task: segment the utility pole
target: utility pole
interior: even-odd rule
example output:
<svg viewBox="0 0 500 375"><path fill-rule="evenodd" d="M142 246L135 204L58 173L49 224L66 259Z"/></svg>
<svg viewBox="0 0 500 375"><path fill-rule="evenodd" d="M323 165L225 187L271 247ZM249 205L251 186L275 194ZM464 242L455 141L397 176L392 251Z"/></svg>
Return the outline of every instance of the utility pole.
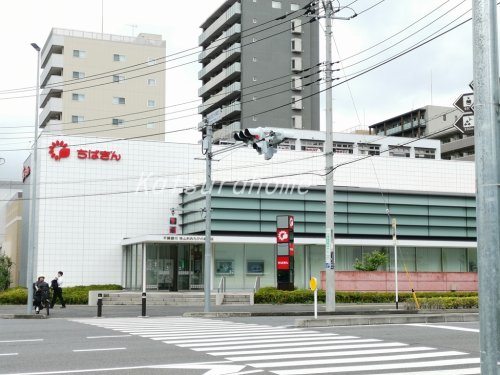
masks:
<svg viewBox="0 0 500 375"><path fill-rule="evenodd" d="M206 224L205 233L205 246L204 269L204 312L210 312L211 303L210 299L211 295L211 270L212 260L211 237L211 204L212 182L211 174L212 170L211 164L212 162L212 134L213 132L212 123L206 122L206 134L203 140L203 148L206 154L206 180L205 184L206 204L206 215L205 220Z"/></svg>
<svg viewBox="0 0 500 375"><path fill-rule="evenodd" d="M481 374L499 374L499 353L500 329L499 325L500 307L499 303L500 297L499 279L500 265L500 158L499 83L497 21L496 1L492 0L474 0L472 5L473 17L473 58L475 137L476 187L477 224L479 289L480 303L479 307Z"/></svg>
<svg viewBox="0 0 500 375"><path fill-rule="evenodd" d="M325 222L325 263L326 285L326 311L335 311L335 247L334 224L334 212L333 149L333 124L332 107L333 97L332 90L333 86L332 77L332 19L349 20L356 17L356 13L349 17L334 17L333 5L331 0L323 0L323 6L325 14L325 29L326 51L325 69L326 87L326 132L324 152L325 156Z"/></svg>
<svg viewBox="0 0 500 375"><path fill-rule="evenodd" d="M32 158L31 157L30 197L29 232L27 256L26 286L28 290L27 307L27 313L31 315L33 306L33 289L32 285L34 280L36 268L34 264L37 246L36 245L36 227L35 222L39 221L36 216L37 194L37 180L38 168L37 164L38 144L39 113L40 67L41 48L35 43L30 43L37 53L36 102L35 119L34 140Z"/></svg>
<svg viewBox="0 0 500 375"><path fill-rule="evenodd" d="M326 50L325 72L326 80L326 137L324 150L325 156L325 202L326 206L325 213L325 263L326 285L326 311L335 311L336 306L335 299L335 253L334 230L334 194L333 171L333 146L332 103L333 99L332 92L332 48L331 44L332 30L333 6L331 0L322 1L325 13L326 29L325 27Z"/></svg>

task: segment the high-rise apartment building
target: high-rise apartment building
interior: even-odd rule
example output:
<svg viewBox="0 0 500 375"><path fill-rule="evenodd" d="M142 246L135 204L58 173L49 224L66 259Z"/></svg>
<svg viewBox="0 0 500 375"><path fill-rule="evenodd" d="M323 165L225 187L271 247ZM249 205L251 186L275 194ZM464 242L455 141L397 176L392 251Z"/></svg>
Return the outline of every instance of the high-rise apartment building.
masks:
<svg viewBox="0 0 500 375"><path fill-rule="evenodd" d="M198 94L203 99L198 112L205 117L216 112L217 125L214 134L215 142L231 138L234 132L244 128L261 126L310 130L319 130L319 41L319 23L306 13L312 11L309 0L226 0L201 26L203 31L199 38L199 44L203 49L199 57L203 67L198 74L202 84Z"/></svg>
<svg viewBox="0 0 500 375"><path fill-rule="evenodd" d="M39 121L41 127L48 131L66 134L119 138L140 137L144 139L164 140L165 88L165 42L160 35L140 33L137 37L131 37L53 28L41 52L41 74L40 85L42 89L40 101L41 110Z"/></svg>

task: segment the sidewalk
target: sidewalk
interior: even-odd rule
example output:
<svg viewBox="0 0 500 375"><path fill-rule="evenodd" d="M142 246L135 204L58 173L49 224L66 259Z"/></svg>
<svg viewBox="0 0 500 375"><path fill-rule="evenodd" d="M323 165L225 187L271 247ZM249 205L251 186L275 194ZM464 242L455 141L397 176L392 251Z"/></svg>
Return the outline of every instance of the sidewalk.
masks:
<svg viewBox="0 0 500 375"><path fill-rule="evenodd" d="M462 310L426 311L416 312L396 309L394 304L336 304L336 312L326 312L324 304L318 305L318 319L314 319L314 307L310 304L288 304L282 305L256 304L254 305L232 305L210 306L210 312L204 312L204 306L164 306L152 305L146 307L146 316L151 317L180 316L215 318L270 316L281 316L296 317L295 325L305 327L341 325L390 324L453 322L478 321L478 309ZM62 309L58 306L50 310L50 318L84 318L97 317L97 307L85 305L67 305L66 309ZM137 317L142 315L142 305L103 305L101 318ZM38 315L28 314L26 305L0 305L0 319L43 319L47 318L44 311Z"/></svg>

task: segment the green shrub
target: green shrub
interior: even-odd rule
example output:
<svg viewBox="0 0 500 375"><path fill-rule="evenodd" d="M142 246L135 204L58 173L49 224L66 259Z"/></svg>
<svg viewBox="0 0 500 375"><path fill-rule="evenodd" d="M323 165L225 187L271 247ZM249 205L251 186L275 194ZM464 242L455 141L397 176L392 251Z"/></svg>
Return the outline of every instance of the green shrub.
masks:
<svg viewBox="0 0 500 375"><path fill-rule="evenodd" d="M286 304L301 303L301 304L314 303L313 291L306 289L299 289L292 291L284 291L271 287L266 287L261 289L254 295L254 302L262 304ZM335 297L336 303L391 303L395 301L395 292L351 292L337 291ZM417 294L419 301L426 298L454 298L458 299L471 298L477 298L477 292L422 292ZM413 301L412 293L406 292L398 293L398 299L400 302ZM324 303L326 298L326 294L324 290L318 290L318 303ZM447 308L454 308L452 307L444 307Z"/></svg>
<svg viewBox="0 0 500 375"><path fill-rule="evenodd" d="M99 285L79 286L63 288L63 296L67 304L88 304L88 293L92 290L120 290L124 289L120 285L112 284L107 285ZM13 288L0 292L0 305L19 304L27 304L27 289L19 287L20 288Z"/></svg>
<svg viewBox="0 0 500 375"><path fill-rule="evenodd" d="M361 260L356 257L355 262L353 265L354 268L359 271L375 271L381 266L385 266L388 262L388 255L383 251L375 250L368 254L364 254Z"/></svg>
<svg viewBox="0 0 500 375"><path fill-rule="evenodd" d="M439 297L417 298L421 309L437 310L442 309L457 309L478 308L478 296L454 297L447 296L445 297ZM407 308L411 310L416 309L415 302L412 300L405 301Z"/></svg>
<svg viewBox="0 0 500 375"><path fill-rule="evenodd" d="M0 255L0 291L3 291L8 289L10 285L11 269L13 263L9 257L5 255Z"/></svg>

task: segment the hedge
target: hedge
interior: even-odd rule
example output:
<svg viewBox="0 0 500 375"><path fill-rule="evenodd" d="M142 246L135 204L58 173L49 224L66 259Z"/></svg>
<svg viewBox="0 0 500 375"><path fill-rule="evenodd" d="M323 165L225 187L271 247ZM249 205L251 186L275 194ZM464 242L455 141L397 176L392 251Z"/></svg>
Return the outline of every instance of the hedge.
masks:
<svg viewBox="0 0 500 375"><path fill-rule="evenodd" d="M95 285L83 286L67 287L63 288L63 296L67 304L88 304L88 295L90 290L123 290L122 286L114 284L110 284L108 285ZM19 288L11 288L4 291L0 292L0 305L14 305L12 304L22 305L27 303L28 292L26 288L17 287Z"/></svg>
<svg viewBox="0 0 500 375"><path fill-rule="evenodd" d="M425 308L422 302L432 301L439 308L466 308L477 307L477 292L419 292L417 297L422 307ZM254 298L254 302L262 304L291 304L295 303L306 304L313 303L314 299L313 291L306 289L299 289L291 291L284 291L269 287L259 289ZM395 292L344 292L340 291L335 294L336 303L391 303L395 301ZM411 303L413 299L412 293L404 292L398 294L398 301ZM325 303L326 294L324 290L318 290L318 303Z"/></svg>

